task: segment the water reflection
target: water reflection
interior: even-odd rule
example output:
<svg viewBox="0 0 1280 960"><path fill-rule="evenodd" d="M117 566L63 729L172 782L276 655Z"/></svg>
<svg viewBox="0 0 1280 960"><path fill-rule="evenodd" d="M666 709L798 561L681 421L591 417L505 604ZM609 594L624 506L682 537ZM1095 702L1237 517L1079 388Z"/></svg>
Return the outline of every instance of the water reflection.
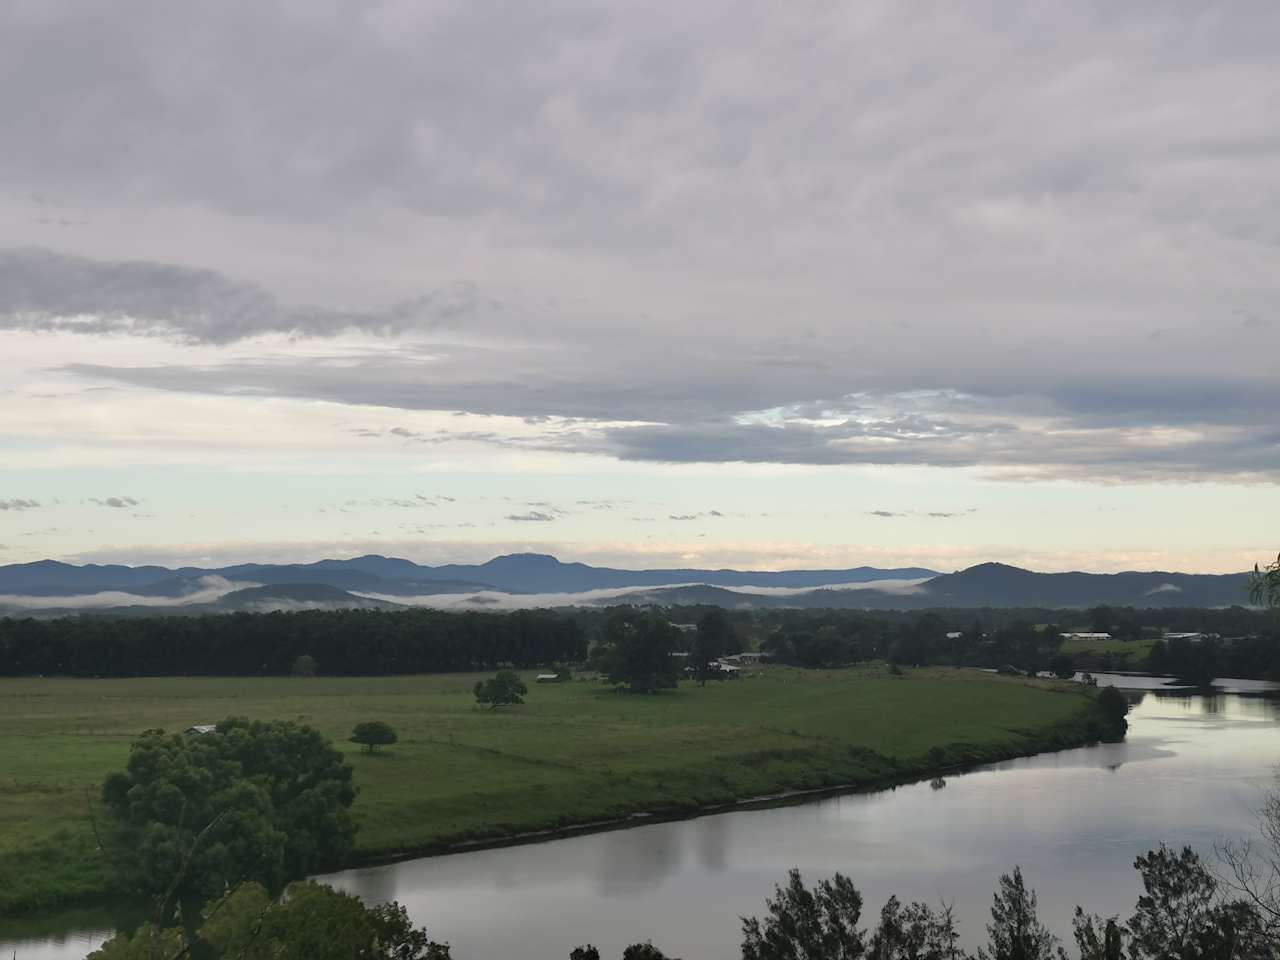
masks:
<svg viewBox="0 0 1280 960"><path fill-rule="evenodd" d="M1039 894L1043 916L1060 935L1068 935L1074 904L1105 914L1129 911L1140 889L1132 859L1162 842L1192 845L1207 853L1217 838L1246 834L1280 753L1280 704L1274 687L1255 683L1226 683L1208 691L1177 687L1163 679L1102 675L1098 679L1133 691L1128 741L1011 761L948 777L944 790L925 782L875 794L847 795L791 807L744 811L518 847L476 851L336 874L323 879L374 902L398 898L436 938L451 941L458 960L507 955L561 958L577 943L591 941L615 957L627 943L650 938L672 955L710 959L738 957L740 915L761 912L765 898L793 865L814 880L841 869L863 890L870 918L888 896L953 904L967 945L981 938L996 877L1018 863ZM18 955L37 960L83 956L84 948L45 942Z"/></svg>
<svg viewBox="0 0 1280 960"><path fill-rule="evenodd" d="M1010 761L947 778L946 790L934 790L927 782L869 795L847 795L794 807L738 812L526 847L418 861L387 868L402 877L398 895L416 916L434 924L434 934L450 938L460 959L521 951L536 956L561 957L577 942L590 940L614 955L630 940L649 938L678 955L728 958L737 956L739 915L760 911L765 898L791 865L816 879L838 869L854 877L873 913L888 895L953 904L968 943L981 937L996 876L1018 863L1038 889L1044 915L1065 935L1075 903L1103 913L1129 910L1140 889L1132 859L1161 842L1192 844L1207 852L1215 839L1247 833L1273 764L1280 758L1280 705L1273 690L1222 688L1206 691L1167 686L1163 679L1136 678L1128 741ZM367 896L372 892L356 874L338 874L330 880ZM1135 678L1103 676L1099 682L1131 685ZM506 918L499 929L484 920L496 910ZM511 885L515 875L533 878Z"/></svg>

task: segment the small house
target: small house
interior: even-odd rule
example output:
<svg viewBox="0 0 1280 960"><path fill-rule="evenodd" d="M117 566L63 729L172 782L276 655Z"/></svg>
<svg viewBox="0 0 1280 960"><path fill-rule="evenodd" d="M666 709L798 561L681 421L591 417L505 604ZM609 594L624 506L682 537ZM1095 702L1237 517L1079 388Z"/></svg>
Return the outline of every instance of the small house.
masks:
<svg viewBox="0 0 1280 960"><path fill-rule="evenodd" d="M216 725L212 724L202 724L190 726L183 731L186 736L196 736L216 732Z"/></svg>

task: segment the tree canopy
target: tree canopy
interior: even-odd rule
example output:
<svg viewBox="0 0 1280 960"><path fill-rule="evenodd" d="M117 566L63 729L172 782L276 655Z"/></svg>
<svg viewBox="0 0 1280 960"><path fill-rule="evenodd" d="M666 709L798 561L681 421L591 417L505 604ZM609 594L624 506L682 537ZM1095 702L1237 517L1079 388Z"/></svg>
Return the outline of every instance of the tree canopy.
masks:
<svg viewBox="0 0 1280 960"><path fill-rule="evenodd" d="M690 649L689 664L701 685L705 685L707 680L712 674L712 666L718 659L726 654L733 631L732 623L723 609L715 608L706 613L698 620L694 637Z"/></svg>
<svg viewBox="0 0 1280 960"><path fill-rule="evenodd" d="M598 653L597 659L609 682L619 686L626 685L632 692L649 693L678 686L680 665L672 654L676 652L681 634L680 630L659 614L645 612L629 607L620 607L610 611L605 627L602 648Z"/></svg>
<svg viewBox="0 0 1280 960"><path fill-rule="evenodd" d="M351 769L337 750L314 728L281 721L264 722L232 717L217 724L216 731L199 735L166 734L160 730L145 731L132 746L125 770L107 776L101 794L111 814L108 849L127 887L152 896L208 897L242 881L256 881L273 890L324 865L338 863L351 850L355 827L348 810L355 796Z"/></svg>
<svg viewBox="0 0 1280 960"><path fill-rule="evenodd" d="M275 901L263 886L253 883L242 884L206 908L193 937L177 929L143 925L134 934L121 933L90 954L87 960L173 960L198 952L215 960L284 960L291 957L312 960L450 960L449 946L431 941L425 929L413 927L404 908L394 902L367 908L359 898L313 882L292 884L286 897Z"/></svg>
<svg viewBox="0 0 1280 960"><path fill-rule="evenodd" d="M0 675L64 674L99 677L142 676L288 676L301 657L311 657L327 676L378 675L493 669L583 660L587 646L583 628L572 618L549 611L463 612L416 609L395 611L355 610L246 613L194 616L80 616L51 619L0 618Z"/></svg>
<svg viewBox="0 0 1280 960"><path fill-rule="evenodd" d="M396 743L399 737L393 728L384 721L376 720L359 722L354 728L350 741L364 746L367 752L376 752L379 747Z"/></svg>
<svg viewBox="0 0 1280 960"><path fill-rule="evenodd" d="M501 670L491 679L476 682L473 690L477 703L490 705L490 710L505 705L522 704L524 695L528 692L527 686L514 671Z"/></svg>

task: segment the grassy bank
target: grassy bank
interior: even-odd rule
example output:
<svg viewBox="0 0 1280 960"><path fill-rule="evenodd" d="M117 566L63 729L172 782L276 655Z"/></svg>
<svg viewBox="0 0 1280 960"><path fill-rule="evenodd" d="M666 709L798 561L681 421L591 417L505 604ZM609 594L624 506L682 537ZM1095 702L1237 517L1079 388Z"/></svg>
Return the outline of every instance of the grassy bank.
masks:
<svg viewBox="0 0 1280 960"><path fill-rule="evenodd" d="M1145 668L1150 651L1156 640L1150 639L1127 641L1113 639L1101 640L1070 639L1063 642L1060 652L1073 657L1085 668L1100 669L1104 657L1111 657L1110 668L1118 670L1141 670Z"/></svg>
<svg viewBox="0 0 1280 960"><path fill-rule="evenodd" d="M769 667L739 682L693 686L653 696L626 695L587 681L531 686L527 704L493 711L474 707L471 675L364 678L264 679L0 680L0 858L0 915L96 898L110 889L94 853L86 803L106 773L123 765L132 738L144 728L178 729L235 714L309 722L340 743L356 769L359 857L371 859L619 818L640 812L678 814L781 791L890 782L964 763L981 762L1087 742L1093 700L1078 687L1005 678L972 671L928 669L895 676L879 665L827 671ZM346 740L354 723L382 718L399 730L400 742L380 755L366 755Z"/></svg>

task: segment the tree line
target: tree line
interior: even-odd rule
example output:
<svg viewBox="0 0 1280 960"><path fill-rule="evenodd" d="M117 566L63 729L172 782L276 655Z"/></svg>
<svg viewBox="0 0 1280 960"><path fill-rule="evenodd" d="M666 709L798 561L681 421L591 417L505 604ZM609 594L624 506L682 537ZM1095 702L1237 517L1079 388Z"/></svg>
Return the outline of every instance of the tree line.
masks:
<svg viewBox="0 0 1280 960"><path fill-rule="evenodd" d="M375 675L522 668L590 659L603 673L651 674L638 685L655 689L674 684L678 671L657 657L647 665L635 660L631 637L642 636L670 652L687 653L700 681L708 679L707 664L724 655L755 647L796 666L824 667L880 658L905 665L1012 666L1025 671L1052 670L1068 676L1076 669L1108 669L1107 659L1073 660L1061 653L1061 631L1096 629L1135 639L1164 629L1208 631L1236 638L1229 642L1156 642L1148 666L1152 671L1201 680L1218 676L1280 679L1280 629L1271 614L1258 610L1138 610L1102 607L1089 611L964 610L916 612L827 610L728 611L706 606L656 609L622 606L604 609L475 612L342 610L135 618L88 614L54 619L0 618L0 675L149 676L176 675L286 676L302 663L304 674Z"/></svg>
<svg viewBox="0 0 1280 960"><path fill-rule="evenodd" d="M490 669L503 666L526 667L547 663L583 661L588 650L584 631L576 621L548 611L518 611L506 613L451 612L419 609L393 612L357 610L227 614L190 617L120 618L86 615L51 620L0 618L0 675L62 675L108 677L201 675L244 676L289 675L301 658L308 658L312 671L335 676L407 674Z"/></svg>
<svg viewBox="0 0 1280 960"><path fill-rule="evenodd" d="M795 611L778 621L760 642L760 648L782 662L811 667L827 667L862 660L882 659L905 665L941 665L1001 668L1008 665L1025 672L1052 671L1067 678L1080 669L1109 669L1111 657L1104 655L1086 659L1063 652L1063 631L1083 628L1076 622L1064 627L1061 620L1037 623L1022 617L1009 618L1006 611L991 624L968 610L969 620L948 619L935 611L906 616L849 615L841 611ZM1130 665L1203 683L1218 676L1280 680L1280 631L1271 613L1244 610L1244 615L1227 615L1222 611L1201 611L1206 615L1198 621L1188 617L1175 623L1197 622L1213 625L1196 628L1210 632L1222 622L1253 628L1249 634L1222 640L1156 640L1146 662L1130 661ZM1103 624L1116 613L1109 608L1100 618ZM1119 632L1112 621L1112 634Z"/></svg>

